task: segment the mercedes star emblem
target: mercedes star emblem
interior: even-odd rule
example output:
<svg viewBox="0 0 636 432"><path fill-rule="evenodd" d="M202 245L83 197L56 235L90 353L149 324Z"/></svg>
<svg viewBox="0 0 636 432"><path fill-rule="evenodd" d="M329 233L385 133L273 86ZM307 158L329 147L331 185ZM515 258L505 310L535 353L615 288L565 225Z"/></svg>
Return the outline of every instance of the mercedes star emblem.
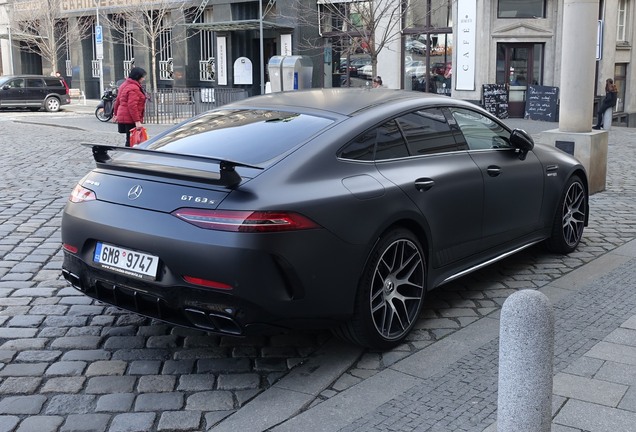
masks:
<svg viewBox="0 0 636 432"><path fill-rule="evenodd" d="M143 190L141 185L137 184L130 189L128 193L128 197L130 200L134 200L138 198L142 193Z"/></svg>

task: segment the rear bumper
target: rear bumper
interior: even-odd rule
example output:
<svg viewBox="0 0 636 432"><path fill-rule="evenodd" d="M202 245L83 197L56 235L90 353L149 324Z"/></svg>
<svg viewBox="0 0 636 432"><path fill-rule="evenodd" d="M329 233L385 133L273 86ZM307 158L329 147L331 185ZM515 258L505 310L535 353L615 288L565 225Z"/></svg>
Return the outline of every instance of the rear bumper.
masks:
<svg viewBox="0 0 636 432"><path fill-rule="evenodd" d="M205 230L186 223L169 214L98 202L67 205L62 220L62 242L78 248L76 253L64 252L63 275L72 285L87 295L118 307L172 323L230 335L261 333L269 328L313 328L326 327L349 317L353 312L356 289L366 256L365 247L346 243L324 229L305 230L287 233L233 233ZM160 263L156 280L147 281L102 269L92 261L97 240L159 256ZM219 282L231 286L228 290L202 287L185 281L183 275Z"/></svg>
<svg viewBox="0 0 636 432"><path fill-rule="evenodd" d="M65 279L76 289L88 296L101 301L138 314L182 326L191 327L226 335L240 336L252 333L262 333L269 329L273 330L276 326L264 323L273 319L258 307L218 293L186 286L159 287L118 276L102 270L91 269L77 257L65 252L62 274Z"/></svg>

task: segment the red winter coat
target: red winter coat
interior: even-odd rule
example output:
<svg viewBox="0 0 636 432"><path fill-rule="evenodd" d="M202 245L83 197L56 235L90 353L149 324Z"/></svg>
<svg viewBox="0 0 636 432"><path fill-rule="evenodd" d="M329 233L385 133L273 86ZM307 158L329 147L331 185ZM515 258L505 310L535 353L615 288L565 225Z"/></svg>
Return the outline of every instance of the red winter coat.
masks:
<svg viewBox="0 0 636 432"><path fill-rule="evenodd" d="M119 87L118 93L114 107L114 112L117 119L117 123L126 124L134 124L143 121L146 99L146 97L139 82L128 77L125 82Z"/></svg>

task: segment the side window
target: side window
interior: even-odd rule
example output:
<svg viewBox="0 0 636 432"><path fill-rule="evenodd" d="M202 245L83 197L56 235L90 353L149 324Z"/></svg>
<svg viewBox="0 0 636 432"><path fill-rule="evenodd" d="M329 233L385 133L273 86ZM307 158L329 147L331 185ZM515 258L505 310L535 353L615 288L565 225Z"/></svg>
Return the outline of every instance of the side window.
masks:
<svg viewBox="0 0 636 432"><path fill-rule="evenodd" d="M367 161L373 161L377 131L374 129L359 136L342 150L338 156L341 158L354 160Z"/></svg>
<svg viewBox="0 0 636 432"><path fill-rule="evenodd" d="M392 159L405 157L409 156L407 148L399 129L394 121L390 121L380 126L368 131L358 137L350 143L339 153L339 157L346 159L365 161Z"/></svg>
<svg viewBox="0 0 636 432"><path fill-rule="evenodd" d="M24 80L22 79L15 79L13 80L8 82L7 84L8 84L10 88L24 88Z"/></svg>
<svg viewBox="0 0 636 432"><path fill-rule="evenodd" d="M457 150L457 145L449 125L442 111L438 108L432 108L407 114L396 119L405 137L410 154L414 156L440 153L453 151Z"/></svg>
<svg viewBox="0 0 636 432"><path fill-rule="evenodd" d="M63 87L63 85L59 78L45 78L45 83L47 87Z"/></svg>
<svg viewBox="0 0 636 432"><path fill-rule="evenodd" d="M44 86L44 82L43 80L38 78L39 79L27 79L27 87L30 88L43 88Z"/></svg>
<svg viewBox="0 0 636 432"><path fill-rule="evenodd" d="M382 160L408 157L409 155L404 139L395 121L389 121L377 129L377 144L375 160Z"/></svg>
<svg viewBox="0 0 636 432"><path fill-rule="evenodd" d="M457 108L451 107L450 110L459 127L470 150L476 150L506 148L511 148L510 141L510 134L503 126L478 112L463 108Z"/></svg>

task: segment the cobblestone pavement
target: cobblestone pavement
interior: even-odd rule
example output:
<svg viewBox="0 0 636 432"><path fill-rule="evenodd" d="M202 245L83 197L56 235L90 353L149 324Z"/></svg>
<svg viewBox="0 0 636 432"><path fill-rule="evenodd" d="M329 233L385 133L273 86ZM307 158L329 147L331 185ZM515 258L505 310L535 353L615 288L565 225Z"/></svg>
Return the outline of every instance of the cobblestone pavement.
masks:
<svg viewBox="0 0 636 432"><path fill-rule="evenodd" d="M121 144L122 136L112 132L88 132L84 130L99 122L71 113L54 115L77 126L70 128L36 124L38 114L0 112L0 132L2 151L0 168L0 431L141 430L202 430L231 413L309 356L331 336L322 332L238 339L213 336L203 332L175 327L131 314L89 299L70 287L60 276L62 256L59 231L61 212L74 185L94 164L89 149L78 145L82 141Z"/></svg>
<svg viewBox="0 0 636 432"><path fill-rule="evenodd" d="M0 158L0 427L0 431L65 431L206 430L241 409L250 409L250 401L325 346L331 335L324 332L309 332L244 339L225 338L155 322L88 299L71 288L60 277L61 259L59 225L62 209L74 184L93 166L90 150L79 146L78 142L95 141L118 144L122 136L104 129L95 132L84 114L59 113L61 127L37 123L44 113L29 116L0 112L0 132L2 151ZM578 251L566 257L549 254L541 247L533 248L432 292L415 331L403 345L386 353L363 351L352 367L324 389L309 408L337 394L439 340L496 311L509 294L523 288L539 288L632 239L636 230L635 178L629 175L636 155L636 132L616 127L610 132L609 171L607 191L591 197L591 220ZM547 125L527 121L522 125L535 134ZM267 428L255 425L253 431Z"/></svg>

